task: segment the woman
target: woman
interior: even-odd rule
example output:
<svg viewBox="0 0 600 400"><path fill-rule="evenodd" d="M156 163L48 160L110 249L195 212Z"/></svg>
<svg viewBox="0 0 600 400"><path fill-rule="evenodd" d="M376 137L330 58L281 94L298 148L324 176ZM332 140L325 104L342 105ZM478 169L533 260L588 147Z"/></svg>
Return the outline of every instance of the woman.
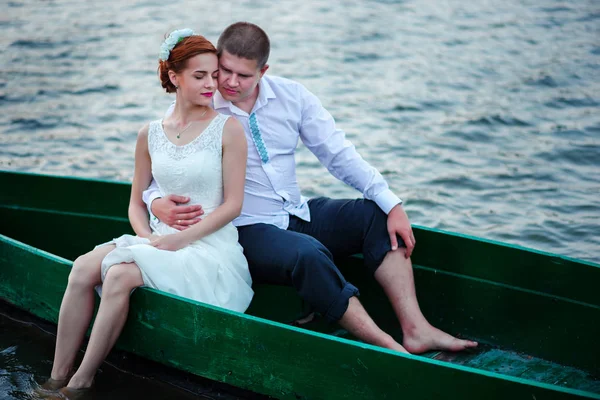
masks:
<svg viewBox="0 0 600 400"><path fill-rule="evenodd" d="M50 380L43 386L48 389L57 389L66 385L61 391L66 394L91 387L97 369L115 343L126 321L131 290L141 286L147 286L199 301L241 312L245 311L252 299L251 279L241 246L237 242L237 230L230 222L240 214L243 199L247 146L242 126L234 119L217 113L211 107L212 97L217 88L218 61L215 47L203 37L187 29L172 32L161 47L159 69L161 83L167 92L177 94L174 112L163 120L151 122L139 131L135 153L135 168L129 208L129 220L137 236L125 235L97 247L74 262L60 310L55 358ZM182 231L176 230L160 222L149 224L148 213L141 195L154 177L164 195L175 193L189 196L192 204L203 204L204 220ZM94 304L94 288L101 284L101 302L83 361L75 373L70 377L74 361L92 317Z"/></svg>

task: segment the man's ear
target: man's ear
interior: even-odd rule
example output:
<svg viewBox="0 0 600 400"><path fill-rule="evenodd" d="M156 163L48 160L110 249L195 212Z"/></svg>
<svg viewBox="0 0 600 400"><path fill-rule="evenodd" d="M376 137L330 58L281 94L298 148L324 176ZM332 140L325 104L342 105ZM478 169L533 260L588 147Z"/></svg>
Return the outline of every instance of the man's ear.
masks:
<svg viewBox="0 0 600 400"><path fill-rule="evenodd" d="M262 78L264 74L265 74L269 67L268 63L267 65L266 63L265 65L262 69L261 67L260 73L260 77Z"/></svg>

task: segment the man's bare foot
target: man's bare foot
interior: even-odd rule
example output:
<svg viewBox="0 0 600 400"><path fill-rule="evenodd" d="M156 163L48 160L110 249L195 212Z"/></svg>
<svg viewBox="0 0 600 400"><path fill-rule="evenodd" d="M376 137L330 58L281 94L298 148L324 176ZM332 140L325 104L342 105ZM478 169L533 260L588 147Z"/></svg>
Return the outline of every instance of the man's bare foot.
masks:
<svg viewBox="0 0 600 400"><path fill-rule="evenodd" d="M387 335L386 336L385 340L381 343L377 343L382 347L402 353L410 354L408 350L404 347L394 340L391 336Z"/></svg>
<svg viewBox="0 0 600 400"><path fill-rule="evenodd" d="M420 354L431 350L452 351L460 351L471 348L477 347L479 343L472 341L459 339L448 334L430 325L427 328L413 331L408 334L405 333L403 344L404 348L413 354Z"/></svg>
<svg viewBox="0 0 600 400"><path fill-rule="evenodd" d="M406 348L398 344L399 345L395 346L396 347L391 349L401 353L410 354L409 351L406 350Z"/></svg>
<svg viewBox="0 0 600 400"><path fill-rule="evenodd" d="M296 320L291 324L294 326L299 327L307 323L312 322L315 318L315 314L316 313L312 312L311 313L303 317Z"/></svg>

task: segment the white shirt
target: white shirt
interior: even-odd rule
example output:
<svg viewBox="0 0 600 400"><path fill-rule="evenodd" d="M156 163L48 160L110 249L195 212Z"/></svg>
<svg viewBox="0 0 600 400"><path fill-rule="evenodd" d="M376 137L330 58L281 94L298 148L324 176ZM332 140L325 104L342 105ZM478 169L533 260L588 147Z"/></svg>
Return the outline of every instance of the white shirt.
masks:
<svg viewBox="0 0 600 400"><path fill-rule="evenodd" d="M346 139L343 131L336 128L334 119L322 105L318 98L299 83L280 77L263 75L259 83L259 94L252 111L256 116L258 124L269 158L267 164L262 162L253 140L249 124L250 115L222 97L219 91L215 93L213 104L218 113L235 116L244 128L248 145L248 156L244 199L241 215L233 221L234 225L241 226L259 223L271 224L287 230L290 215L294 215L306 221L311 221L306 197L301 196L296 176L295 151L299 138L304 144L334 176L362 193L366 199L373 200L387 214L396 205L402 202L391 190L381 174L358 154L354 146ZM143 196L144 202L150 206L151 202L162 195L154 182ZM166 114L172 112L173 105Z"/></svg>

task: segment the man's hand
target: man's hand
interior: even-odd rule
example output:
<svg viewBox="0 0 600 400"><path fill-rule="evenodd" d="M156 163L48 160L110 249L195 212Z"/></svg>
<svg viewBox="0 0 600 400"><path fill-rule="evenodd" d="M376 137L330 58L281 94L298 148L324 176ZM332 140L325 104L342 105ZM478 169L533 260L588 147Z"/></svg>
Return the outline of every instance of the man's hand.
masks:
<svg viewBox="0 0 600 400"><path fill-rule="evenodd" d="M153 238L150 242L150 245L162 250L176 251L185 247L190 243L188 239L181 233L177 233L175 234L170 234Z"/></svg>
<svg viewBox="0 0 600 400"><path fill-rule="evenodd" d="M178 230L184 230L200 221L198 217L204 213L200 205L183 205L190 201L189 197L174 195L169 195L169 196L155 199L151 205L151 212L161 221Z"/></svg>
<svg viewBox="0 0 600 400"><path fill-rule="evenodd" d="M406 247L405 258L409 258L416 244L416 241L408 217L401 204L398 204L388 213L387 226L390 237L392 250L396 250L398 247L398 243L396 235L399 235L403 240Z"/></svg>

